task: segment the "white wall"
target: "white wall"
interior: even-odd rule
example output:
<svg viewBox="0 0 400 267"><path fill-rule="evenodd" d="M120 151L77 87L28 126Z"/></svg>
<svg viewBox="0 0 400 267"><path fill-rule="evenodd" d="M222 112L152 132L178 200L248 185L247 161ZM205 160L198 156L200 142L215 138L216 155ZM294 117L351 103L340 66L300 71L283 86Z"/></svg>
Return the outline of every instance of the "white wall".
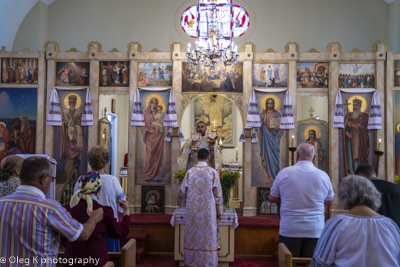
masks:
<svg viewBox="0 0 400 267"><path fill-rule="evenodd" d="M128 150L128 138L129 116L129 98L125 95L104 95L100 94L99 99L99 119L103 118L103 112L105 107L107 108L107 112L111 112L111 101L113 98L116 99L116 110L115 114L118 116L117 143L118 141L117 148L117 173L119 173L119 169L124 166L124 157Z"/></svg>
<svg viewBox="0 0 400 267"><path fill-rule="evenodd" d="M12 49L14 51L22 51L22 49L26 47L32 51L44 51L43 45L49 40L49 9L47 5L40 1L38 1L30 11L23 21L17 34Z"/></svg>
<svg viewBox="0 0 400 267"><path fill-rule="evenodd" d="M356 47L364 51L372 51L371 45L377 40L388 41L388 12L393 12L383 0L281 0L277 1L269 0L246 0L252 7L256 14L256 26L254 34L246 41L256 43L256 52L262 52L270 48L282 53L287 42L295 42L300 43L300 51L305 52L312 48L324 52L328 43L335 40L342 44L344 53L350 51ZM171 1L163 0L87 0L83 1L75 0L57 0L48 7L49 17L49 33L48 40L56 40L60 45L60 50L65 51L75 46L80 51L87 51L87 44L91 41L99 41L103 46L103 51L108 51L114 47L122 51L126 51L128 42L137 41L141 43L144 51L150 51L154 48L168 52L171 42L180 41L187 45L179 36L175 30L174 23L175 12L185 0L175 0ZM37 23L23 23L18 31L13 48L28 47L31 51L43 50L43 43L39 44L31 37L37 30ZM27 16L25 21L32 21L41 14L35 7ZM392 51L396 51L398 47L388 47ZM394 14L398 15L398 9Z"/></svg>

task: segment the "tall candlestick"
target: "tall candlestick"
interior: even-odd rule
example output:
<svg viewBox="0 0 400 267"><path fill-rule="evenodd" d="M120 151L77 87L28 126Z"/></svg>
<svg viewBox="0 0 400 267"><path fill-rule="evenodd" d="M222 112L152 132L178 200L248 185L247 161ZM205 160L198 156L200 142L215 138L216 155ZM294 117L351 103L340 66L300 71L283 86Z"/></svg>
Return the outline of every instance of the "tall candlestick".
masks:
<svg viewBox="0 0 400 267"><path fill-rule="evenodd" d="M379 139L378 146L378 151L380 151L381 145L381 139Z"/></svg>
<svg viewBox="0 0 400 267"><path fill-rule="evenodd" d="M236 148L236 162L238 162L238 148Z"/></svg>
<svg viewBox="0 0 400 267"><path fill-rule="evenodd" d="M294 147L294 135L292 135L292 147Z"/></svg>

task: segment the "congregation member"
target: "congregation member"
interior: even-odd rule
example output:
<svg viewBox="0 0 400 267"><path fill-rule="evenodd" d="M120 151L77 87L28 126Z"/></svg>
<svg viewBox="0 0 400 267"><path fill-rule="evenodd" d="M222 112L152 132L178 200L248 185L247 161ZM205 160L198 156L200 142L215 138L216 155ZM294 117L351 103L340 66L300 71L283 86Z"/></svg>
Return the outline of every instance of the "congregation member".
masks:
<svg viewBox="0 0 400 267"><path fill-rule="evenodd" d="M339 184L338 193L339 201L348 212L346 213L337 215L329 219L320 238L312 260L310 266L314 267L323 266L353 267L366 266L376 267L377 266L400 266L400 232L399 228L393 220L387 217L381 215L376 212L381 204L381 196L372 182L360 176L350 175L342 179Z"/></svg>
<svg viewBox="0 0 400 267"><path fill-rule="evenodd" d="M63 240L66 248L64 257L67 259L81 258L90 256L95 259L99 259L97 263L77 265L76 263L74 266L103 266L109 260L107 246L106 236L110 238L119 239L125 238L129 233L130 218L129 215L129 203L125 200L119 200L118 203L123 208L124 214L122 221L118 222L114 216L114 212L112 208L99 204L98 198L103 193L103 182L100 176L98 172L90 172L83 175L78 178L78 190L72 197L69 204L64 208L70 213L73 218L82 223L87 221L93 209L103 209L104 213L103 220L96 225L95 229L90 237L87 241L76 243Z"/></svg>
<svg viewBox="0 0 400 267"><path fill-rule="evenodd" d="M103 184L103 188L101 193L98 199L98 203L103 206L107 206L112 208L114 216L117 220L119 222L118 212L123 214L124 210L118 205L118 201L127 199L124 193L118 178L114 176L107 173L108 164L110 159L110 155L109 151L105 148L101 146L95 146L88 150L87 159L90 166L93 171L99 173ZM120 239L116 239L107 237L107 246L109 252L120 252ZM74 188L74 195L79 189L79 183L77 182Z"/></svg>
<svg viewBox="0 0 400 267"><path fill-rule="evenodd" d="M356 170L355 174L366 178L370 180L381 194L381 207L376 211L380 214L390 218L400 227L400 210L399 206L400 200L400 187L393 183L380 179L376 174L372 166L368 164L361 164Z"/></svg>
<svg viewBox="0 0 400 267"><path fill-rule="evenodd" d="M315 151L313 145L306 143L298 145L296 156L296 165L285 168L279 172L273 184L269 199L273 203L281 202L280 212L281 216L279 234L279 242L284 243L291 253L293 257L312 257L319 238L324 227L325 218L324 213L324 204L331 205L333 201L334 194L331 182L329 176L323 171L314 166Z"/></svg>
<svg viewBox="0 0 400 267"><path fill-rule="evenodd" d="M12 258L18 257L23 260L25 266L46 266L55 267L57 263L52 260L57 258L61 235L71 242L88 240L95 228L96 224L103 220L103 209L94 209L86 222L82 224L73 219L70 215L58 202L46 199L45 196L54 177L52 177L52 166L45 158L39 157L30 157L23 161L20 171L21 184L15 193L0 199L0 227L1 231L0 250L2 258L6 261L0 266L22 266L17 262L11 263ZM40 265L43 261L47 264Z"/></svg>
<svg viewBox="0 0 400 267"><path fill-rule="evenodd" d="M189 170L186 174L182 183L181 188L184 197L186 197L186 215L184 233L184 260L185 266L203 266L214 267L218 266L217 222L223 211L223 205L222 190L218 172L214 169L208 166L210 155L208 149L200 149L197 154L198 161L197 165Z"/></svg>
<svg viewBox="0 0 400 267"><path fill-rule="evenodd" d="M18 187L21 183L19 177L19 173L23 160L24 159L20 157L15 155L11 155L3 159L1 163L0 178L0 198L4 197L13 193L17 190Z"/></svg>

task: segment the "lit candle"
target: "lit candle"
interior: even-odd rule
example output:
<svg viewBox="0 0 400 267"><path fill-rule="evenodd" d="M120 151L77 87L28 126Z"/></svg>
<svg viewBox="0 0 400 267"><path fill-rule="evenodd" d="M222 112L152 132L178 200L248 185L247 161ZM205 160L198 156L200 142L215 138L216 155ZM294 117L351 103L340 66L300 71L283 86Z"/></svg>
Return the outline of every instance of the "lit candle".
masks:
<svg viewBox="0 0 400 267"><path fill-rule="evenodd" d="M381 143L381 139L379 139L378 146L378 151L380 151Z"/></svg>
<svg viewBox="0 0 400 267"><path fill-rule="evenodd" d="M220 145L224 144L222 142L222 138L220 138L219 145Z"/></svg>
<svg viewBox="0 0 400 267"><path fill-rule="evenodd" d="M292 147L294 147L294 135L292 135Z"/></svg>
<svg viewBox="0 0 400 267"><path fill-rule="evenodd" d="M238 154L238 148L236 148L236 154Z"/></svg>

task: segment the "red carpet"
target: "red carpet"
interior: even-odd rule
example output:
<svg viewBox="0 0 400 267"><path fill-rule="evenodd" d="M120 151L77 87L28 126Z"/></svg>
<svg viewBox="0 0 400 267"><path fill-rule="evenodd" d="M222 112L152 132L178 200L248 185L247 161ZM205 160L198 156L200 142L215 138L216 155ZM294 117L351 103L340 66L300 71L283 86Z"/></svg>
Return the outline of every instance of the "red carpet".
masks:
<svg viewBox="0 0 400 267"><path fill-rule="evenodd" d="M235 258L233 263L228 264L231 267L278 267L278 264L276 260L272 258L258 258L254 259L248 258ZM178 261L174 261L173 256L147 256L141 264L137 264L137 267L170 267L179 265Z"/></svg>
<svg viewBox="0 0 400 267"><path fill-rule="evenodd" d="M258 227L275 228L279 228L280 217L269 217L261 216L247 217L243 217L241 213L238 213L239 227ZM131 219L131 224L135 224L162 225L169 225L172 215L156 214L158 215L136 214L130 215Z"/></svg>

